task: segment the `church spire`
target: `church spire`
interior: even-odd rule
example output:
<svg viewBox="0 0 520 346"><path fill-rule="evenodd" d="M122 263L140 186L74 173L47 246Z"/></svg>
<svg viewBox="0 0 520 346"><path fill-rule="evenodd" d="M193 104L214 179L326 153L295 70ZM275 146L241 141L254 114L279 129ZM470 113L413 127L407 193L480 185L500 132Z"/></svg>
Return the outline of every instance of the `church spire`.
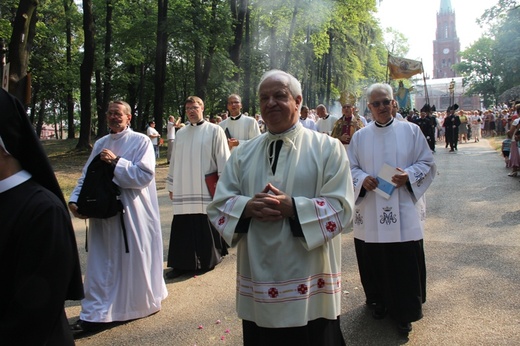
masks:
<svg viewBox="0 0 520 346"><path fill-rule="evenodd" d="M453 11L452 5L451 4L451 0L441 0L440 7L440 9L439 14L448 13L452 13Z"/></svg>

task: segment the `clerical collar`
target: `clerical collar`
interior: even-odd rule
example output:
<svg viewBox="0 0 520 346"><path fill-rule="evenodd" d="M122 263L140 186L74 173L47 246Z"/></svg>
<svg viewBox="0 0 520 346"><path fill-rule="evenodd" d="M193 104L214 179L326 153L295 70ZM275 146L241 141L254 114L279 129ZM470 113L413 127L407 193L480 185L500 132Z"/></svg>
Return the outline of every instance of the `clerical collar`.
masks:
<svg viewBox="0 0 520 346"><path fill-rule="evenodd" d="M323 119L325 120L329 118L329 114L327 114Z"/></svg>
<svg viewBox="0 0 520 346"><path fill-rule="evenodd" d="M0 193L2 193L15 187L23 183L31 178L31 174L24 170L22 170L2 180L0 180Z"/></svg>
<svg viewBox="0 0 520 346"><path fill-rule="evenodd" d="M118 134L123 132L127 130L130 126L128 124L125 129L119 132L115 132L111 130L113 129L109 129L109 134Z"/></svg>
<svg viewBox="0 0 520 346"><path fill-rule="evenodd" d="M233 121L238 120L241 118L242 114L240 114L236 117L229 116L231 117L229 118Z"/></svg>
<svg viewBox="0 0 520 346"><path fill-rule="evenodd" d="M201 125L206 121L203 119L201 120L195 124L191 123L189 124L192 126L199 126Z"/></svg>
<svg viewBox="0 0 520 346"><path fill-rule="evenodd" d="M379 123L380 122L375 121L375 125L378 127L387 127L393 123L394 118L392 117L387 123L383 124Z"/></svg>

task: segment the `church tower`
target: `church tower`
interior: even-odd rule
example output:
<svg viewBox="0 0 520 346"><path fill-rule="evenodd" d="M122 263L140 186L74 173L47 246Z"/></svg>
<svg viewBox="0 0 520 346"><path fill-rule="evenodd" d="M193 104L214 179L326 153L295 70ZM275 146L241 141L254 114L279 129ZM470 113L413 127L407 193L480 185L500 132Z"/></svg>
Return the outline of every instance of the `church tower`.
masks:
<svg viewBox="0 0 520 346"><path fill-rule="evenodd" d="M437 14L437 23L436 38L433 42L433 54L434 66L433 77L434 79L443 78L448 78L459 77L452 69L452 65L460 62L460 58L458 54L460 50L460 43L456 33L455 14L452 8L450 0L441 0L440 5L440 10Z"/></svg>

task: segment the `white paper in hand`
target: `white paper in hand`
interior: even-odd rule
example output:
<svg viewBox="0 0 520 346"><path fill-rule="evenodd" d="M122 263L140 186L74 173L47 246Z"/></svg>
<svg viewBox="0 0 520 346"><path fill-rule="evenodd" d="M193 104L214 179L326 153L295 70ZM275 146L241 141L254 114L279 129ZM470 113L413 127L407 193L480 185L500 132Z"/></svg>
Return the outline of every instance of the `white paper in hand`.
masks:
<svg viewBox="0 0 520 346"><path fill-rule="evenodd" d="M377 177L378 185L374 191L386 199L389 199L395 189L396 184L392 182L392 176L403 173L391 166L385 163L382 167Z"/></svg>

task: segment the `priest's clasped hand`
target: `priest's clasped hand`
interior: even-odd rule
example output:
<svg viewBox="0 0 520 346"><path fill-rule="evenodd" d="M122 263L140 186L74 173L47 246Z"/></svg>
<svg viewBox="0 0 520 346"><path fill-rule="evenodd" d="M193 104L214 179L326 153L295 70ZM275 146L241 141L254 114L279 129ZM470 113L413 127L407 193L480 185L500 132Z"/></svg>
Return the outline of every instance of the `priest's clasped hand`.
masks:
<svg viewBox="0 0 520 346"><path fill-rule="evenodd" d="M291 197L286 194L269 183L266 186L262 192L255 194L253 198L246 204L244 216L248 219L250 217L257 220L267 222L272 221L276 221L294 216L294 211Z"/></svg>

